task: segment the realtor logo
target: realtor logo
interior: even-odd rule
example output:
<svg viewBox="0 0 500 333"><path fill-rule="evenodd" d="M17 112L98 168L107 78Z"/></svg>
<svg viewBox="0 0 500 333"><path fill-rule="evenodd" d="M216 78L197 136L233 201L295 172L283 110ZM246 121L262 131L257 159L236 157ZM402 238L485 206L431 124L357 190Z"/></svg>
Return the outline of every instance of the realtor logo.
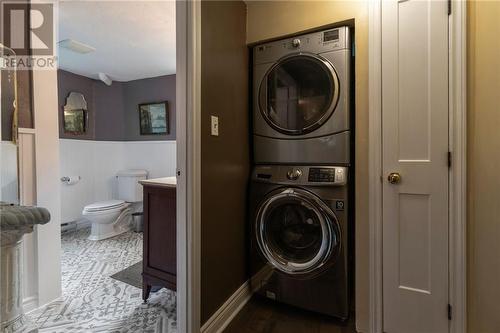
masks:
<svg viewBox="0 0 500 333"><path fill-rule="evenodd" d="M30 55L37 56L50 56L54 54L54 7L52 3L6 2L2 1L2 44L14 50L17 56L26 56Z"/></svg>
<svg viewBox="0 0 500 333"><path fill-rule="evenodd" d="M57 58L54 54L55 52L55 26L54 3L50 2L40 2L34 3L19 1L8 1L0 0L1 36L1 44L13 50L16 56L5 57L1 57L1 68L14 68L18 70L45 69L55 69Z"/></svg>

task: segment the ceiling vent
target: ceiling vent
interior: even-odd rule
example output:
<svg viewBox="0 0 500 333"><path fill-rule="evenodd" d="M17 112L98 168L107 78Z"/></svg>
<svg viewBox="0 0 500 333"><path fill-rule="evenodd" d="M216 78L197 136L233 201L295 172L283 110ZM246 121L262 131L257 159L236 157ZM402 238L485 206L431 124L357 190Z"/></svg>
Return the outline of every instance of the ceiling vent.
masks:
<svg viewBox="0 0 500 333"><path fill-rule="evenodd" d="M108 86L112 86L111 85L113 81L104 73L98 73L98 76L100 80Z"/></svg>
<svg viewBox="0 0 500 333"><path fill-rule="evenodd" d="M72 39L66 39L58 42L59 47L61 47L72 51L77 53L84 54L90 53L95 51L96 49L95 48L91 46L77 41Z"/></svg>

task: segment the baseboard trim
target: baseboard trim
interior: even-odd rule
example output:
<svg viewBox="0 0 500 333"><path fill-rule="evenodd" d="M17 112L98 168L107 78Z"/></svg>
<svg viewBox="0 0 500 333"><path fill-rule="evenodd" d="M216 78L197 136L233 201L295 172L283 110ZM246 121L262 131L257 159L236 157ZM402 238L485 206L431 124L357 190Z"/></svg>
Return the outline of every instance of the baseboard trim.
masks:
<svg viewBox="0 0 500 333"><path fill-rule="evenodd" d="M88 220L80 220L78 221L77 222L77 230L89 227L91 226L91 222Z"/></svg>
<svg viewBox="0 0 500 333"><path fill-rule="evenodd" d="M74 231L89 227L91 226L91 222L89 220L85 219L80 219L80 220L63 223L61 225L61 231L62 233L70 231Z"/></svg>
<svg viewBox="0 0 500 333"><path fill-rule="evenodd" d="M238 288L234 294L230 296L228 300L213 314L201 328L201 333L221 333L249 300L252 295L249 281L246 281L243 285Z"/></svg>

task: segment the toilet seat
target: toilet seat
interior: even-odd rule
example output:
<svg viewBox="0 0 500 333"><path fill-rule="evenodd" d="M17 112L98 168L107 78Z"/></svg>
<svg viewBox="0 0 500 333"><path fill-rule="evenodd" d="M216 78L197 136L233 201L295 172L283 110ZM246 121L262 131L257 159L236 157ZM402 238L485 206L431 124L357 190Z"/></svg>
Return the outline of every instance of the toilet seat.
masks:
<svg viewBox="0 0 500 333"><path fill-rule="evenodd" d="M125 205L125 201L121 200L108 200L110 201L106 201L98 202L85 206L83 210L85 214L86 213L90 213L101 212L123 208Z"/></svg>

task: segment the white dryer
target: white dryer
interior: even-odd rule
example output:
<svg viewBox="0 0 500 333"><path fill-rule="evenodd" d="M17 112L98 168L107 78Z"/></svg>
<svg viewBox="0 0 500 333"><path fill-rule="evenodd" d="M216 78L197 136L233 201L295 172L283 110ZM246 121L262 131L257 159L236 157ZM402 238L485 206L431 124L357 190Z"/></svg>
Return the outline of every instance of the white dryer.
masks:
<svg viewBox="0 0 500 333"><path fill-rule="evenodd" d="M253 50L253 114L254 160L257 164L279 163L296 164L325 164L350 165L351 119L351 40L349 27L339 27L258 45Z"/></svg>

